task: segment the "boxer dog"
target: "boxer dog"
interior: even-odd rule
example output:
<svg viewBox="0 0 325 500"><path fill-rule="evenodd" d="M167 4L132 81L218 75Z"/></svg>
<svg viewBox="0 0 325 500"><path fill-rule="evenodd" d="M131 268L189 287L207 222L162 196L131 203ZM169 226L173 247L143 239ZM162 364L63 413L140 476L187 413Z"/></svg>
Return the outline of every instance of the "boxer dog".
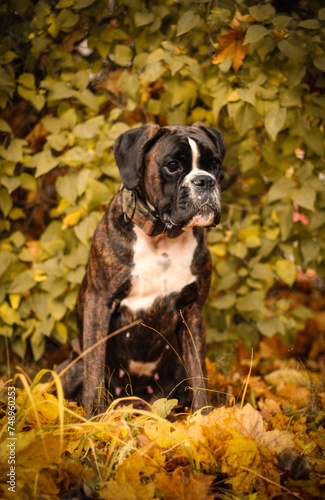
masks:
<svg viewBox="0 0 325 500"><path fill-rule="evenodd" d="M104 411L110 398L135 395L152 404L155 399L173 394L182 406L188 404L190 392L194 411L208 404L205 389L205 333L202 309L208 295L212 267L204 228L217 225L220 220L220 182L223 176L222 163L226 148L224 140L219 132L200 123L189 126L165 126L151 125L125 131L114 143L114 152L122 183L122 187L109 206L93 236L89 263L79 294L76 311L80 346L72 353L72 357L86 350L111 333L122 330L91 350L62 377L65 398L74 399L79 391L82 395L82 403L88 413ZM192 391L185 390L190 386Z"/></svg>

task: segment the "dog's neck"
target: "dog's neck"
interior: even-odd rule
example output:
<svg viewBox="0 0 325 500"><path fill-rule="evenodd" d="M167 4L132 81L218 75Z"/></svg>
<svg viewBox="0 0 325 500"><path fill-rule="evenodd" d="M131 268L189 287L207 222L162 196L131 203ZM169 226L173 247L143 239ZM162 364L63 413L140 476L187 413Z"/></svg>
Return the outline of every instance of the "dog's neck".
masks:
<svg viewBox="0 0 325 500"><path fill-rule="evenodd" d="M145 202L140 199L139 193L134 190L128 190L123 185L119 188L122 192L124 220L129 224L131 221L144 231L145 234L149 236L158 236L166 233L169 238L177 238L184 231L178 226L173 226L169 227L161 220L156 211L149 207Z"/></svg>

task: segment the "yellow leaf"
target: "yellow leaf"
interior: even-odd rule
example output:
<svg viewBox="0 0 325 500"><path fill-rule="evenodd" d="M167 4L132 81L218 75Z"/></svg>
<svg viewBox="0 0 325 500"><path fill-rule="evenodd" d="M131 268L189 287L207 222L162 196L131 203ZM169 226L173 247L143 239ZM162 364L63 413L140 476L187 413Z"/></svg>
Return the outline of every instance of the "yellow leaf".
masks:
<svg viewBox="0 0 325 500"><path fill-rule="evenodd" d="M43 273L44 272L36 268L34 270L33 276L36 282L42 282L46 280L47 280L48 276L47 275Z"/></svg>
<svg viewBox="0 0 325 500"><path fill-rule="evenodd" d="M133 500L134 497L138 500L152 500L155 488L152 482L148 482L148 484L143 484L143 478L149 478L157 471L157 467L153 465L153 461L142 455L141 451L136 451L125 460L116 472L116 481L118 486L122 487L126 485L130 488L124 488L124 494L127 495L135 494L135 497L129 496L125 496L125 500ZM107 483L105 486L107 490ZM113 498L108 496L107 498ZM120 498L118 496L114 498Z"/></svg>
<svg viewBox="0 0 325 500"><path fill-rule="evenodd" d="M174 444L171 439L170 434L171 427L168 421L160 422L153 423L155 422L146 422L144 428L145 433L150 440L155 441L158 446L164 448L168 448Z"/></svg>
<svg viewBox="0 0 325 500"><path fill-rule="evenodd" d="M101 497L105 500L117 500L115 499L124 500L138 500L134 490L131 485L127 484L119 485L116 480L111 480L108 482L101 484L101 488L99 492Z"/></svg>
<svg viewBox="0 0 325 500"><path fill-rule="evenodd" d="M210 248L213 253L219 257L224 257L227 253L227 249L225 244L221 243L219 243L212 245Z"/></svg>
<svg viewBox="0 0 325 500"><path fill-rule="evenodd" d="M285 385L294 385L298 387L309 388L311 383L310 374L303 371L299 371L293 368L286 368L282 369L276 370L268 374L266 374L265 378L266 382L272 386L272 387L277 388L281 382Z"/></svg>
<svg viewBox="0 0 325 500"><path fill-rule="evenodd" d="M235 493L252 493L254 489L259 493L262 498L271 498L281 493L280 482L280 472L277 466L276 453L269 449L260 447L254 440L233 432L234 437L228 444L226 452L222 458L222 465L221 469L222 473L228 474L230 477L227 482L231 484Z"/></svg>
<svg viewBox="0 0 325 500"><path fill-rule="evenodd" d="M58 206L57 205L57 210L59 213L63 211L69 207L70 205L70 203L66 200L62 198Z"/></svg>
<svg viewBox="0 0 325 500"><path fill-rule="evenodd" d="M296 278L297 273L295 263L288 259L280 259L278 260L277 260L275 265L276 271L279 277L287 284L291 287L294 283Z"/></svg>
<svg viewBox="0 0 325 500"><path fill-rule="evenodd" d="M165 465L166 459L166 455L162 455L158 450L157 448L154 448L154 454L153 459L155 463L158 467L162 467Z"/></svg>
<svg viewBox="0 0 325 500"><path fill-rule="evenodd" d="M272 450L278 453L279 452L286 448L290 448L294 446L294 436L291 432L276 430L265 432L263 421L261 414L257 411L249 404L248 404L242 409L235 408L234 419L231 423L231 429L245 436L252 438L258 445Z"/></svg>
<svg viewBox="0 0 325 500"><path fill-rule="evenodd" d="M32 394L38 417L40 423L44 425L48 424L52 422L58 418L59 414L59 406L57 398L51 394L44 392L49 384L37 384L33 390ZM28 400L26 407L24 411L25 420L30 424L34 425L38 425L34 410L32 404L30 400ZM26 395L25 391L21 391L16 398L17 404L22 404L23 400L24 400Z"/></svg>
<svg viewBox="0 0 325 500"><path fill-rule="evenodd" d="M54 465L60 463L60 451L59 438L55 437L50 434L44 435L42 439L33 430L21 432L16 434L17 439L12 449L9 448L7 439L2 442L0 446L0 490L3 486L3 491L8 491L7 479L8 463L10 451L15 453L15 468L16 475L15 498L24 498L19 493L23 488L37 493L36 497L43 495L56 495L59 491L55 483L55 472L53 471ZM65 451L65 444L62 451Z"/></svg>
<svg viewBox="0 0 325 500"><path fill-rule="evenodd" d="M11 308L7 302L3 302L0 307L0 316L4 322L8 325L12 325L14 324L21 325L23 324L21 320L19 312Z"/></svg>
<svg viewBox="0 0 325 500"><path fill-rule="evenodd" d="M79 222L81 217L82 217L83 213L81 210L77 210L65 216L63 220L62 227L63 230L67 228L75 225Z"/></svg>
<svg viewBox="0 0 325 500"><path fill-rule="evenodd" d="M11 304L12 309L17 310L19 306L21 298L21 295L19 294L9 294L10 306Z"/></svg>

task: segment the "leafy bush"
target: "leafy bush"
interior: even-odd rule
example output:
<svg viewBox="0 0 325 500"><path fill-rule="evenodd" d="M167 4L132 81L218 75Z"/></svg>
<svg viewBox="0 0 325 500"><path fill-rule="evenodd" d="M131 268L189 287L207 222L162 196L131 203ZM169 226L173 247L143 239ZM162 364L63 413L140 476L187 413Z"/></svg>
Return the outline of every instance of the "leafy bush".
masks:
<svg viewBox="0 0 325 500"><path fill-rule="evenodd" d="M119 187L119 177L111 146L118 135L129 128L143 123L188 124L200 121L222 130L229 148L224 163L226 172L222 224L208 235L214 262L214 272L209 304L206 309L208 338L210 342L243 338L248 345L254 345L260 335L281 335L289 344L312 312L287 298L275 299L270 292L276 286L294 287L298 272L313 270L321 279L325 274L324 249L325 221L324 154L325 80L325 8L321 8L321 1L314 1L303 11L278 12L271 3L250 1L158 0L149 3L141 0L62 0L58 2L22 0L9 0L0 7L1 40L0 45L1 167L0 209L3 215L0 225L3 235L0 258L0 348L4 349L6 336L14 352L23 358L29 341L36 361L42 356L47 336L64 343L75 335L74 309L79 286L84 275L92 235L106 206Z"/></svg>

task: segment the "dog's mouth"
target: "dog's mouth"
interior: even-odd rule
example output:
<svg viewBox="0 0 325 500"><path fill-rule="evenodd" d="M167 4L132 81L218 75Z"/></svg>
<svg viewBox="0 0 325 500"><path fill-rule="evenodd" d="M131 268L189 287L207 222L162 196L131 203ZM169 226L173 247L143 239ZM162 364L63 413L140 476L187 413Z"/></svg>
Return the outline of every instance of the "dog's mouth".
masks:
<svg viewBox="0 0 325 500"><path fill-rule="evenodd" d="M163 215L163 219L166 225L167 229L170 229L177 226L180 227L184 231L190 230L194 227L209 227L217 225L220 221L220 215L219 210L215 210L217 208L210 203L206 203L200 207L196 210L192 209L187 211L187 217L179 220L170 216L166 214Z"/></svg>
<svg viewBox="0 0 325 500"><path fill-rule="evenodd" d="M219 221L220 217L216 214L215 207L208 203L207 203L202 206L199 210L182 228L185 231L192 229L194 227L208 227L216 225Z"/></svg>

